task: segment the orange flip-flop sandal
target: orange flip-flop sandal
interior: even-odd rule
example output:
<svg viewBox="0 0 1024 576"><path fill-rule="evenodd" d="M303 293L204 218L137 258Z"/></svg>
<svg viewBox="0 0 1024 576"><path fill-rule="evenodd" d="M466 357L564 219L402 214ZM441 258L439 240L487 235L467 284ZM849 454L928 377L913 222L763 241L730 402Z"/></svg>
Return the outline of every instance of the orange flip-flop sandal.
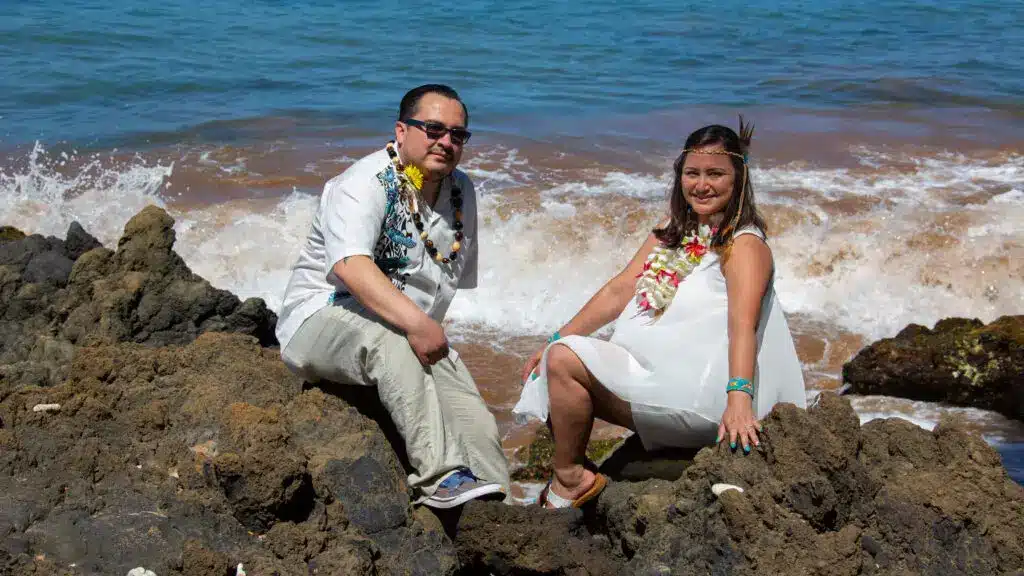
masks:
<svg viewBox="0 0 1024 576"><path fill-rule="evenodd" d="M541 507L548 508L548 502L552 505L549 509L572 508L580 508L597 497L607 486L608 482L607 478L603 474L597 473L593 485L583 494L573 500L568 499L560 496L551 491L551 485L550 480L539 496L538 503Z"/></svg>

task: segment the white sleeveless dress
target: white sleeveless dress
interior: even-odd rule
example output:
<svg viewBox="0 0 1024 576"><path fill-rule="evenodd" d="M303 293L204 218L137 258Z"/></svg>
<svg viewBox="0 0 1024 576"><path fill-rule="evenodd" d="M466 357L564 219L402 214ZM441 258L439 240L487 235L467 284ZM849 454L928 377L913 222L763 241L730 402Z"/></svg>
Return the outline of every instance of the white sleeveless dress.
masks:
<svg viewBox="0 0 1024 576"><path fill-rule="evenodd" d="M571 348L596 378L610 391L630 404L635 425L646 450L671 447L700 447L714 442L721 417L726 407L726 386L730 377L728 361L728 322L726 285L717 254L709 251L700 263L679 285L672 302L656 321L640 309L635 296L616 320L610 341L580 336L567 336L556 342ZM762 418L779 402L789 402L805 408L806 400L802 371L788 325L773 288L774 271L762 301L757 334L758 347L754 378L755 392L754 406L757 417ZM548 419L547 353L549 345L540 363L538 378L527 381L513 412L519 422L524 423L533 418L543 421ZM753 234L764 240L764 233L748 226L735 234Z"/></svg>

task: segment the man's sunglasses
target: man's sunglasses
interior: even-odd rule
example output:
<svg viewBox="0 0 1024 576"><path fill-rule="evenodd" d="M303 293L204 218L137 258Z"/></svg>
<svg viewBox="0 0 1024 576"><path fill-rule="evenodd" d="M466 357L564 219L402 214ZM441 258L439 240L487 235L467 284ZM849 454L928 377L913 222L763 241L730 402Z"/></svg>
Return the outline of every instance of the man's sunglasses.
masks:
<svg viewBox="0 0 1024 576"><path fill-rule="evenodd" d="M408 119L403 121L405 124L423 129L428 138L432 140L440 140L446 133L450 134L452 143L458 145L463 145L471 138L471 132L463 128L449 128L440 122L430 121L424 121L413 119Z"/></svg>

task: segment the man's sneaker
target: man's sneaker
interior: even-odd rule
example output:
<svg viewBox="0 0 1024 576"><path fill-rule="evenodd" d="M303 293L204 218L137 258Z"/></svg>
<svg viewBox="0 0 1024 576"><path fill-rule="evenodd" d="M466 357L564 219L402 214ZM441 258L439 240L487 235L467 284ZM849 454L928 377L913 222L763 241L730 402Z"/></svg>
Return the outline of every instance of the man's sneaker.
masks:
<svg viewBox="0 0 1024 576"><path fill-rule="evenodd" d="M474 476L470 470L462 468L456 471L447 477L439 486L436 492L422 503L433 508L445 509L457 507L473 499L481 498L502 500L505 496L505 491L499 483L487 483Z"/></svg>

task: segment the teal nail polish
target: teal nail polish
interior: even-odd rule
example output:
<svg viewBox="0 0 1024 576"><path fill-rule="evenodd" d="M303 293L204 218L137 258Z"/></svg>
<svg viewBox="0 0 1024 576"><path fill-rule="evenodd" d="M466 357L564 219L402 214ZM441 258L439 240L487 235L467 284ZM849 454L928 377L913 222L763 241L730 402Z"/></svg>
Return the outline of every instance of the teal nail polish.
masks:
<svg viewBox="0 0 1024 576"><path fill-rule="evenodd" d="M749 446L744 446L744 452L748 454L750 453L750 446L748 445Z"/></svg>
<svg viewBox="0 0 1024 576"><path fill-rule="evenodd" d="M716 445L720 443L721 441L721 437L717 435L716 434L716 438L715 443Z"/></svg>
<svg viewBox="0 0 1024 576"><path fill-rule="evenodd" d="M736 443L734 442L730 442L730 448L734 450L736 449Z"/></svg>

